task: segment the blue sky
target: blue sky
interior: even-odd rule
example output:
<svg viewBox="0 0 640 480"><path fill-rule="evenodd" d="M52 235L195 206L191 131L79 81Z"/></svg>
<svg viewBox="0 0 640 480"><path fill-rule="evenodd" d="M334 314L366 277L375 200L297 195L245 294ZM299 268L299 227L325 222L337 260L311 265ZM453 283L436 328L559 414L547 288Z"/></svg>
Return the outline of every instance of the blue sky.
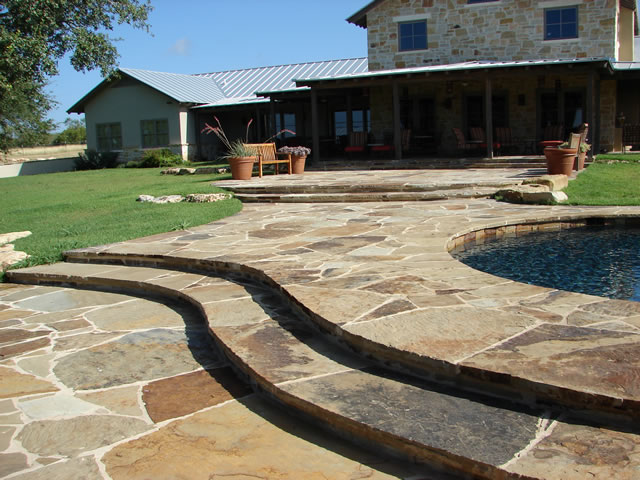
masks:
<svg viewBox="0 0 640 480"><path fill-rule="evenodd" d="M349 23L344 20L367 4L366 0L183 0L151 0L154 8L150 16L151 35L126 25L116 29L111 36L122 38L116 43L120 56L118 66L176 73L200 73L242 68L344 58L363 57L367 55L366 30ZM65 111L103 80L99 72L77 73L64 58L59 63L60 74L50 80L49 90L59 104L49 115L58 124L68 118L84 118L75 114L67 115Z"/></svg>

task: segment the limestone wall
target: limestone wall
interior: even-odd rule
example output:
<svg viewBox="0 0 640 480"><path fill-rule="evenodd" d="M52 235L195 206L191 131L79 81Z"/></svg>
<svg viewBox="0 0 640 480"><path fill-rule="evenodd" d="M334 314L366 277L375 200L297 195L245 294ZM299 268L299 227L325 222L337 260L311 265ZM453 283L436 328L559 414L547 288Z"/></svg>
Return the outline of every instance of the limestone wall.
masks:
<svg viewBox="0 0 640 480"><path fill-rule="evenodd" d="M618 4L617 0L503 0L469 5L466 0L387 0L371 10L367 15L369 70L377 70L452 63L476 60L511 60L604 57L617 58L618 50L616 35ZM579 39L544 41L544 8L579 5ZM427 18L428 49L414 52L398 52L398 22L419 18Z"/></svg>

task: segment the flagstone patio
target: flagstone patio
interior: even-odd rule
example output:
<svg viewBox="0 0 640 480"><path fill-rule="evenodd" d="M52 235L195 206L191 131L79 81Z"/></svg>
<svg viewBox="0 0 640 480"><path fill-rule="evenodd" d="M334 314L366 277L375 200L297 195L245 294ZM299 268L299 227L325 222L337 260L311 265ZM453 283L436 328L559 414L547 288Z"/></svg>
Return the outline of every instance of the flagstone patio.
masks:
<svg viewBox="0 0 640 480"><path fill-rule="evenodd" d="M440 478L470 474L483 478L637 478L640 470L639 400L640 304L521 284L479 272L457 262L447 252L452 245L476 236L512 234L524 223L527 229L568 227L586 217L640 218L638 207L597 208L511 205L484 198L426 202L251 204L236 216L196 228L68 253L68 263L11 271L10 280L30 285L0 284L0 373L2 377L0 474L23 479L57 475L81 478L203 478L256 476L262 478ZM461 171L440 179L442 186L465 181ZM505 180L486 172L486 184ZM382 452L393 452L406 460L392 460ZM527 170L510 174L528 177Z"/></svg>

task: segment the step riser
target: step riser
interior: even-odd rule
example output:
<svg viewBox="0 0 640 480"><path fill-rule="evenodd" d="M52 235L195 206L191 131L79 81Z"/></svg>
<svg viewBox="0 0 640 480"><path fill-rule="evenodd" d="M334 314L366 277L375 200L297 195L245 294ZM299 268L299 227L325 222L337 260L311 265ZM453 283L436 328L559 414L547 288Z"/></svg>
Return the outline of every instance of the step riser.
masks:
<svg viewBox="0 0 640 480"><path fill-rule="evenodd" d="M354 438L365 444L384 447L383 449L410 460L428 464L440 469L452 471L482 479L497 479L526 478L505 471L492 465L470 459L375 428L329 410L324 409L271 383L231 350L227 346L216 333L215 328L209 330L216 343L232 364L258 386L258 391L273 397L276 401L313 419L319 424L332 430L349 439ZM86 288L154 296L187 302L196 308L206 321L205 309L198 301L188 295L173 289L156 285L147 282L117 279L95 275L90 276L28 273L17 271L10 272L10 282L19 283Z"/></svg>
<svg viewBox="0 0 640 480"><path fill-rule="evenodd" d="M446 194L448 193L436 194L418 194L414 195L408 194L373 194L369 195L347 194L338 194L334 195L324 194L313 195L259 194L254 195L236 194L236 198L245 203L348 203L385 202L408 201L416 202L423 201L443 201L457 199L488 198L495 192L489 193L465 194L458 193Z"/></svg>
<svg viewBox="0 0 640 480"><path fill-rule="evenodd" d="M640 402L576 391L555 385L543 384L527 379L450 363L445 361L406 352L365 338L347 331L309 310L291 294L262 271L236 263L214 260L177 258L159 255L153 256L126 254L110 254L104 255L87 252L66 252L67 261L83 263L102 263L166 268L196 273L213 273L219 275L239 275L257 282L284 296L289 304L303 313L323 331L344 342L354 350L372 357L385 364L394 365L412 372L418 376L442 383L446 383L462 390L476 391L526 405L552 406L640 418ZM37 278L23 277L19 270L7 271L8 279L17 283L37 283ZM53 281L63 282L62 277Z"/></svg>

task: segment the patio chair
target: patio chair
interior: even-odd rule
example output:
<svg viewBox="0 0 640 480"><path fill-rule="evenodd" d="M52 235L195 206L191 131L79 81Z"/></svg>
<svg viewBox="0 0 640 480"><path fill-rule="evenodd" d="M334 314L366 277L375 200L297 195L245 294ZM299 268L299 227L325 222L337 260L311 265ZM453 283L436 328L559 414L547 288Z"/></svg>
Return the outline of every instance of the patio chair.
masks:
<svg viewBox="0 0 640 480"><path fill-rule="evenodd" d="M258 159L259 177L263 177L263 165L274 164L275 174L278 175L278 164L287 164L288 168L288 174L292 174L292 164L291 155L287 153L280 153L276 151L276 144L272 142L271 143L255 144L245 144L245 146L254 151Z"/></svg>
<svg viewBox="0 0 640 480"><path fill-rule="evenodd" d="M569 144L569 148L574 149L578 149L580 144L581 138L581 134L579 133L574 133L570 134Z"/></svg>
<svg viewBox="0 0 640 480"><path fill-rule="evenodd" d="M512 133L511 128L507 127L496 127L496 140L500 145L502 150L511 149L515 150L519 148L519 144L514 141L512 137Z"/></svg>
<svg viewBox="0 0 640 480"><path fill-rule="evenodd" d="M485 131L483 127L470 127L470 132L472 141L476 144L479 149L486 149L487 145L486 140L486 136ZM493 149L499 152L501 148L501 144L497 141L493 141Z"/></svg>
<svg viewBox="0 0 640 480"><path fill-rule="evenodd" d="M356 153L364 154L367 145L368 133L366 132L349 132L349 144L344 148L344 152L349 156Z"/></svg>
<svg viewBox="0 0 640 480"><path fill-rule="evenodd" d="M587 123L583 123L580 127L578 131L578 132L581 136L580 143L587 143L587 140L589 128L589 124Z"/></svg>
<svg viewBox="0 0 640 480"><path fill-rule="evenodd" d="M452 130L456 139L457 143L457 148L463 152L471 150L478 149L481 143L480 141L467 140L464 135L461 129L453 126Z"/></svg>

